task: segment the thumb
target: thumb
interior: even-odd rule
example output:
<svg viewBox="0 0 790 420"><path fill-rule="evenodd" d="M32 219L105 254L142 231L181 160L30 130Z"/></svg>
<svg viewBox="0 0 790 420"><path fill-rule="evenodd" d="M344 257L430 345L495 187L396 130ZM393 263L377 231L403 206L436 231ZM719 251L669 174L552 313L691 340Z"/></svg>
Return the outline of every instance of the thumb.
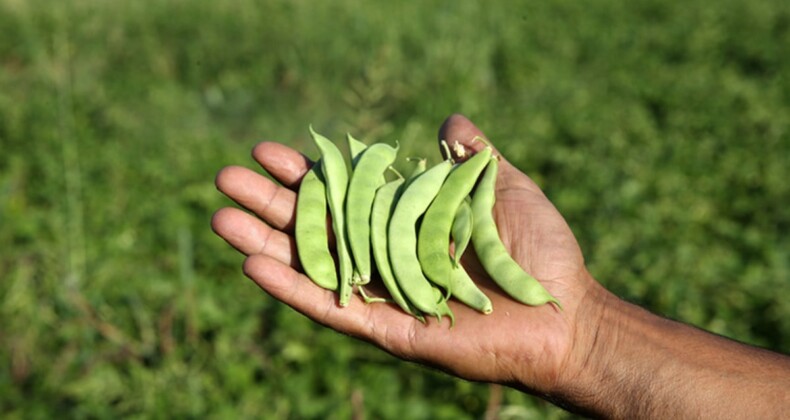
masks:
<svg viewBox="0 0 790 420"><path fill-rule="evenodd" d="M455 160L463 161L469 156L459 156L455 148L455 143L460 143L471 154L477 153L490 143L481 130L474 125L471 121L461 114L453 114L446 119L439 130L439 141L446 141L451 150ZM494 155L500 155L500 153L494 148ZM476 138L484 138L485 142L481 141Z"/></svg>
<svg viewBox="0 0 790 420"><path fill-rule="evenodd" d="M541 190L536 184L517 168L508 162L495 147L485 136L482 131L463 115L459 114L451 114L443 123L439 130L438 137L440 141L445 140L448 144L455 160L460 161L468 159L469 155L476 153L488 145L493 148L493 154L500 158L498 186L498 189L506 188L518 185L525 187L529 190L542 194ZM464 157L458 156L454 146L455 143L460 143L470 153ZM485 142L478 140L474 140L479 137L485 139Z"/></svg>

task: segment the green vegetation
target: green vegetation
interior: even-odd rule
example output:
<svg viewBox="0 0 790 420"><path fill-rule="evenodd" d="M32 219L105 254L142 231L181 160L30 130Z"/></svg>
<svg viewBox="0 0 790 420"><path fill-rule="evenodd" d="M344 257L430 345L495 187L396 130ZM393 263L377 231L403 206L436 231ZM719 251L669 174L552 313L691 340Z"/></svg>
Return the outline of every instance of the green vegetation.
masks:
<svg viewBox="0 0 790 420"><path fill-rule="evenodd" d="M316 325L256 289L240 272L241 257L209 230L212 211L231 203L213 189L213 174L228 163L255 167L248 151L261 139L280 140L317 157L306 130L308 123L339 141L347 130L366 142L400 140L402 155L438 156L435 134L443 118L454 111L468 114L506 155L544 188L579 238L592 274L619 295L661 313L740 340L781 351L790 349L790 65L790 3L782 0L750 1L518 1L490 8L476 2L426 1L416 2L208 1L0 0L0 416L6 418L101 417L346 418L363 412L369 418L481 418L489 401L489 386L461 381L408 363ZM500 418L565 418L568 413L514 390L503 391Z"/></svg>

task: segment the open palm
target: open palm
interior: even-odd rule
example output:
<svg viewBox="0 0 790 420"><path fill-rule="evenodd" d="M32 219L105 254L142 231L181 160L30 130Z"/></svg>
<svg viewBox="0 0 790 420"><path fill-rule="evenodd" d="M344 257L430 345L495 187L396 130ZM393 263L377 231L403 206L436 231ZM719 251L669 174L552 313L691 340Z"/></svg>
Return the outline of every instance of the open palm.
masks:
<svg viewBox="0 0 790 420"><path fill-rule="evenodd" d="M578 367L579 308L586 294L596 288L596 283L587 274L578 245L565 221L533 181L503 159L497 179L497 203L493 211L503 241L515 259L562 303L562 312L551 306L529 307L508 298L487 276L470 247L462 260L464 267L493 303L494 313L483 315L455 301L449 302L456 318L454 328L431 319L426 326L391 304L366 304L356 296L346 308L338 307L336 294L314 285L300 270L293 237L294 210L299 181L312 163L299 152L277 143L264 142L258 145L253 152L255 158L282 186L277 185L261 175L240 167L227 167L216 176L219 190L256 215L232 208L223 208L215 214L212 225L216 233L245 255L244 272L268 293L319 323L375 344L396 356L430 365L467 379L512 384L531 392L550 393ZM440 132L440 138L460 142L475 151L484 146L471 140L483 134L464 117L456 115L447 119Z"/></svg>

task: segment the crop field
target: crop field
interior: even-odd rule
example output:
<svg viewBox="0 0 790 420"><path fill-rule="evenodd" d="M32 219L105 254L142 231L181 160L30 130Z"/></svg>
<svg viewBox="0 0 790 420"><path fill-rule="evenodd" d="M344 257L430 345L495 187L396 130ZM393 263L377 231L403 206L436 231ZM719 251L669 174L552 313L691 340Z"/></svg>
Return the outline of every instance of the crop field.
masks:
<svg viewBox="0 0 790 420"><path fill-rule="evenodd" d="M537 182L567 220L580 242L591 274L618 296L656 312L744 342L787 353L790 345L790 1L569 1L462 2L431 0L417 2L142 0L0 0L0 418L65 418L478 419L572 418L568 412L515 390L468 382L395 358L375 348L315 324L258 289L240 270L243 258L209 229L213 211L233 203L214 189L214 175L231 163L259 170L249 153L259 140L280 140L316 158L307 125L339 141L348 132L365 141L401 142L401 156L421 155L438 162L437 131L445 116L460 111L478 125L505 156Z"/></svg>

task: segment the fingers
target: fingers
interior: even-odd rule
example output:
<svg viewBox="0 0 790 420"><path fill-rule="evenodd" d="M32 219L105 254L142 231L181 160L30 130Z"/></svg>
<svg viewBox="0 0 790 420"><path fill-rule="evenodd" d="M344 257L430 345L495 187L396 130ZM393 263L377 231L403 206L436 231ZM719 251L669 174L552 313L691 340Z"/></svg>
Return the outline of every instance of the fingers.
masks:
<svg viewBox="0 0 790 420"><path fill-rule="evenodd" d="M244 273L260 287L275 298L285 303L315 321L339 331L368 341L381 342L383 330L373 327L407 328L416 321L392 305L380 304L366 304L355 294L346 308L338 305L336 293L319 287L303 274L296 271L281 261L268 255L256 254L247 258L244 264Z"/></svg>
<svg viewBox="0 0 790 420"><path fill-rule="evenodd" d="M274 142L262 142L255 146L252 152L253 158L271 175L285 186L293 190L297 188L299 183L306 172L312 166L313 162L305 156L290 147Z"/></svg>
<svg viewBox="0 0 790 420"><path fill-rule="evenodd" d="M355 314L359 309L350 304L348 308L340 308L336 302L336 293L332 291L323 289L314 284L308 277L285 264L281 261L268 255L256 254L250 256L245 260L243 268L245 274L264 290L275 298L283 302L316 321L334 328L343 327L344 332L350 327L346 324L360 321L355 317L348 319L348 314ZM343 320L337 318L341 314L347 318ZM352 303L358 303L354 299Z"/></svg>
<svg viewBox="0 0 790 420"><path fill-rule="evenodd" d="M218 174L215 181L217 188L227 196L264 219L268 224L277 229L287 231L292 231L294 227L295 213L296 193L287 188L279 186L267 178L247 168L235 166L231 166L222 169Z"/></svg>
<svg viewBox="0 0 790 420"><path fill-rule="evenodd" d="M309 159L295 150L282 144L271 142L262 142L253 149L253 156L269 174L284 186L280 186L267 178L251 170L242 167L232 166L222 169L218 174L215 182L219 190L238 203L258 215L274 228L289 232L294 229L296 195L295 191L305 173L313 164Z"/></svg>
<svg viewBox="0 0 790 420"><path fill-rule="evenodd" d="M291 236L270 227L265 223L253 216L241 210L234 208L222 208L214 214L211 224L213 230L228 243L242 253L249 256L259 254L268 256L278 261L282 264L295 268L299 268L299 264L296 249L295 242Z"/></svg>

